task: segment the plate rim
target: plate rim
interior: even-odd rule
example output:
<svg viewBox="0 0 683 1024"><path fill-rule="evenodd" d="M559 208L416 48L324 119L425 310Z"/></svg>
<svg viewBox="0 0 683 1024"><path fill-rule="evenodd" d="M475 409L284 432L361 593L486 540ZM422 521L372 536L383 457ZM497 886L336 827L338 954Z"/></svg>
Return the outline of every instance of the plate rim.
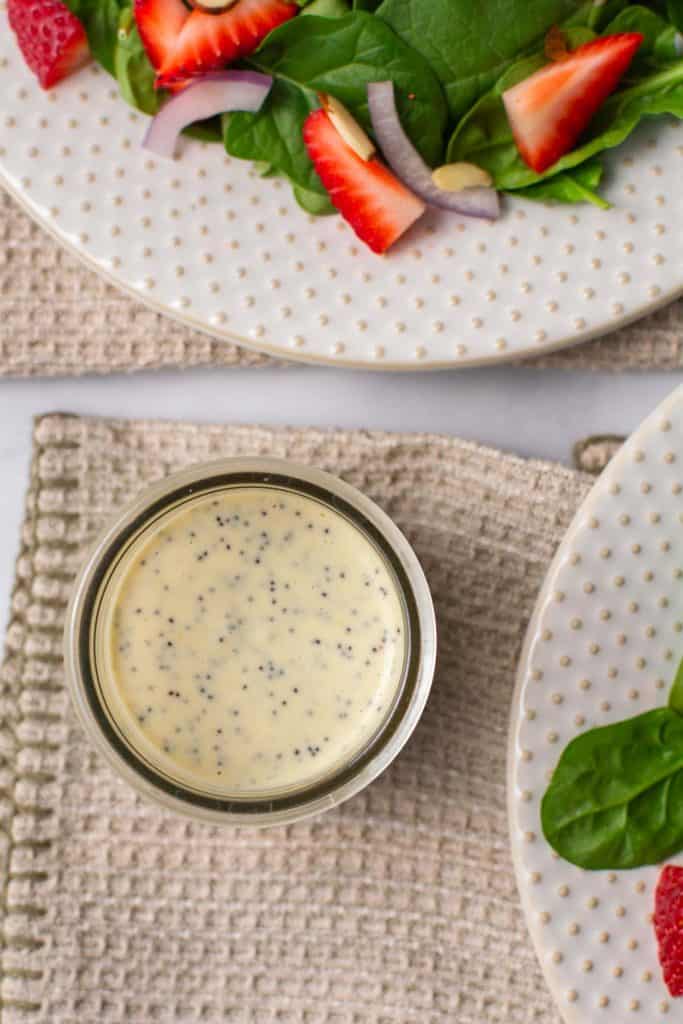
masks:
<svg viewBox="0 0 683 1024"><path fill-rule="evenodd" d="M282 362L327 367L343 370L359 370L377 372L420 373L488 367L510 363L515 364L527 359L539 358L607 336L669 305L683 296L683 279L679 285L649 302L605 324L542 346L529 344L513 352L492 353L488 356L476 358L456 357L446 360L421 360L414 363L349 359L291 351L282 346L256 343L250 338L197 321L189 314L174 310L137 290L106 269L86 251L80 248L55 226L49 220L32 201L29 194L25 194L13 184L4 168L0 156L0 184L34 222L64 249L114 288L156 313L219 342L231 343Z"/></svg>
<svg viewBox="0 0 683 1024"><path fill-rule="evenodd" d="M678 384L639 424L627 438L619 451L599 475L575 512L549 565L534 605L519 655L510 707L506 757L506 797L508 838L516 885L524 916L525 925L533 946L534 952L549 992L557 1009L565 1024L585 1024L586 1018L571 1006L560 1005L550 981L549 966L543 957L538 928L532 925L532 908L528 895L528 887L524 887L521 882L523 867L519 844L515 841L514 813L515 759L515 743L520 717L520 701L527 672L529 654L535 639L539 622L559 567L563 563L566 550L573 542L578 525L600 496L607 474L618 470L641 435L672 408L683 402L683 384Z"/></svg>

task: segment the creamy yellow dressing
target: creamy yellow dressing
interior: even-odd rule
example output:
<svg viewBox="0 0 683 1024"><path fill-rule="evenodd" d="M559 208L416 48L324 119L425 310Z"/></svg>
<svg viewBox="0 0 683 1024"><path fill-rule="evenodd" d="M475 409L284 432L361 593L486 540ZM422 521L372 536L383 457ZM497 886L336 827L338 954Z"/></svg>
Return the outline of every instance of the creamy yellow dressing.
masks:
<svg viewBox="0 0 683 1024"><path fill-rule="evenodd" d="M243 796L273 793L310 784L338 770L364 748L384 723L400 690L406 656L406 627L403 605L395 579L379 551L358 527L327 505L301 494L267 486L238 486L200 497L161 518L133 544L117 567L104 605L104 667L99 680L108 710L131 745L154 766L181 783L209 792Z"/></svg>

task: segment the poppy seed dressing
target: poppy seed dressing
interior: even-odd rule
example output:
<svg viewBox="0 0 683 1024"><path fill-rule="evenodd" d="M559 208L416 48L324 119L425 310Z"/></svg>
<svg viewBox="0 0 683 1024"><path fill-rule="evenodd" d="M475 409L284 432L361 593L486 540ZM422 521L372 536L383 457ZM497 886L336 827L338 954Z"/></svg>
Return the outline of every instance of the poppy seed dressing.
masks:
<svg viewBox="0 0 683 1024"><path fill-rule="evenodd" d="M402 685L406 655L406 624L402 598L388 563L365 533L334 508L303 494L271 486L234 486L192 500L160 518L134 542L116 568L105 618L102 694L119 730L149 763L182 784L211 792L248 797L308 786L342 768L366 747L388 718Z"/></svg>

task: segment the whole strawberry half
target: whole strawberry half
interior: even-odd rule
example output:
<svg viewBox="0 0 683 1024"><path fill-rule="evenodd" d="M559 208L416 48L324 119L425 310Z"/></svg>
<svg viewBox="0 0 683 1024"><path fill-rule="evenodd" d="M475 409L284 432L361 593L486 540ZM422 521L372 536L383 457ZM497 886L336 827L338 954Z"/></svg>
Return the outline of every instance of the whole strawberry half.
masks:
<svg viewBox="0 0 683 1024"><path fill-rule="evenodd" d="M335 127L324 109L312 111L303 125L303 140L316 171L327 191L333 204L357 234L375 253L382 254L425 212L425 204L409 190L375 157L365 160L346 143Z"/></svg>
<svg viewBox="0 0 683 1024"><path fill-rule="evenodd" d="M9 0L7 4L9 23L17 38L18 44L28 66L34 72L43 88L48 89L86 63L89 58L89 49L86 34L80 22L60 0Z"/></svg>
<svg viewBox="0 0 683 1024"><path fill-rule="evenodd" d="M663 972L664 980L672 997L683 997L683 868L667 864L661 872L655 895L654 927L658 944L659 959Z"/></svg>
<svg viewBox="0 0 683 1024"><path fill-rule="evenodd" d="M542 173L573 148L580 136L604 101L614 91L644 39L640 33L622 33L597 38L547 65L503 93L503 101L518 150L525 163L537 173Z"/></svg>

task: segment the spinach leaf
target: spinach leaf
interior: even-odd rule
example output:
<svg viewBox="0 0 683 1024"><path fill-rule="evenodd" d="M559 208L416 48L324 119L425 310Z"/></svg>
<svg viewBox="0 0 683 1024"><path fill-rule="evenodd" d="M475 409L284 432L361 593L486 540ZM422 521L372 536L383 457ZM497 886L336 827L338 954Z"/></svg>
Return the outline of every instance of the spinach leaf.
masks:
<svg viewBox="0 0 683 1024"><path fill-rule="evenodd" d="M337 212L330 200L327 194L323 195L316 191L312 190L307 190L299 186L294 185L293 188L293 194L296 201L301 208L308 213L317 216L321 216L333 214Z"/></svg>
<svg viewBox="0 0 683 1024"><path fill-rule="evenodd" d="M620 13L605 27L605 34L614 34L624 32L639 32L645 37L629 70L629 77L633 76L633 71L657 63L679 59L676 29L666 20L653 10L640 4L631 4Z"/></svg>
<svg viewBox="0 0 683 1024"><path fill-rule="evenodd" d="M454 119L461 117L481 95L491 87L513 60L536 46L550 27L580 10L584 12L592 7L577 0L526 0L516 3L505 0L384 0L376 12L409 45L424 56L435 71L444 88L451 114Z"/></svg>
<svg viewBox="0 0 683 1024"><path fill-rule="evenodd" d="M619 723L587 732L571 742L563 753L542 802L541 819L544 835L553 848L566 860L585 869L627 869L660 862L683 848L683 717L669 708L660 708Z"/></svg>
<svg viewBox="0 0 683 1024"><path fill-rule="evenodd" d="M683 717L683 659L681 659L669 696L669 707Z"/></svg>
<svg viewBox="0 0 683 1024"><path fill-rule="evenodd" d="M683 0L667 0L667 12L669 19L676 30L683 33Z"/></svg>
<svg viewBox="0 0 683 1024"><path fill-rule="evenodd" d="M680 60L683 56L683 36L680 30L676 30L672 25L667 29L663 30L656 40L653 55L654 59L660 62L667 61Z"/></svg>
<svg viewBox="0 0 683 1024"><path fill-rule="evenodd" d="M309 113L319 105L315 93L282 80L276 80L261 110L256 113L238 112L224 117L224 142L227 152L232 156L266 163L269 169L286 176L299 191L301 205L310 211L315 207L317 212L333 212L333 208L308 156L302 137L302 125Z"/></svg>
<svg viewBox="0 0 683 1024"><path fill-rule="evenodd" d="M183 135L197 140L202 142L217 143L222 143L223 139L222 122L220 117L217 116L212 118L194 123L183 130Z"/></svg>
<svg viewBox="0 0 683 1024"><path fill-rule="evenodd" d="M364 12L356 11L341 18L298 17L285 23L271 33L260 49L250 56L250 64L261 70L300 88L331 93L344 103L365 128L370 128L367 100L367 83L391 78L395 85L398 108L404 128L425 160L433 166L441 157L447 114L445 100L438 81L425 59L407 45L379 18Z"/></svg>
<svg viewBox="0 0 683 1024"><path fill-rule="evenodd" d="M132 8L128 7L121 12L113 61L113 70L123 97L130 105L152 116L158 111L160 104L160 93L154 88L155 72L147 56L139 36L135 22Z"/></svg>
<svg viewBox="0 0 683 1024"><path fill-rule="evenodd" d="M67 7L82 23L85 29L92 55L111 75L115 75L114 60L120 16L123 9L128 6L128 0L66 0Z"/></svg>
<svg viewBox="0 0 683 1024"><path fill-rule="evenodd" d="M628 0L589 0L576 14L572 15L564 22L564 26L569 27L581 25L590 28L596 32L602 32L606 24L611 20L624 8L628 5Z"/></svg>
<svg viewBox="0 0 683 1024"><path fill-rule="evenodd" d="M315 15L323 17L341 17L350 12L350 6L347 0L313 0L303 10L301 13L307 15Z"/></svg>
<svg viewBox="0 0 683 1024"><path fill-rule="evenodd" d="M664 17L668 17L668 13L667 8L668 4L668 0L640 0L644 5L657 11Z"/></svg>
<svg viewBox="0 0 683 1024"><path fill-rule="evenodd" d="M611 205L596 192L603 176L603 166L598 158L594 158L570 171L561 173L516 191L515 195L527 199L539 201L552 201L564 203L573 203L588 202L602 209L608 209Z"/></svg>
<svg viewBox="0 0 683 1024"><path fill-rule="evenodd" d="M448 161L467 160L486 168L491 174L497 187L506 190L518 189L575 167L602 151L615 147L625 140L644 117L665 114L683 117L683 60L643 75L633 84L612 95L601 108L592 122L582 144L560 159L540 177L521 160L514 142L501 97L503 91L541 66L542 58L532 57L518 63L503 76L492 90L484 96L457 128L449 143Z"/></svg>

